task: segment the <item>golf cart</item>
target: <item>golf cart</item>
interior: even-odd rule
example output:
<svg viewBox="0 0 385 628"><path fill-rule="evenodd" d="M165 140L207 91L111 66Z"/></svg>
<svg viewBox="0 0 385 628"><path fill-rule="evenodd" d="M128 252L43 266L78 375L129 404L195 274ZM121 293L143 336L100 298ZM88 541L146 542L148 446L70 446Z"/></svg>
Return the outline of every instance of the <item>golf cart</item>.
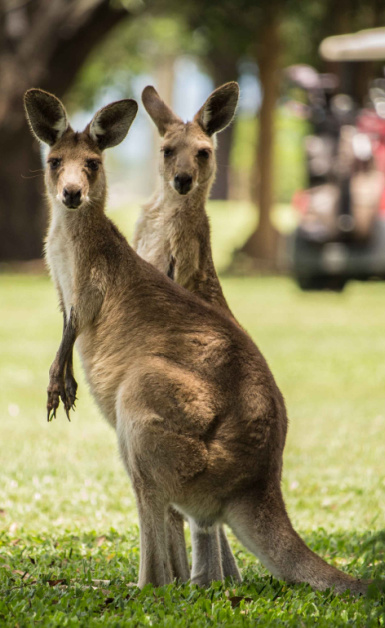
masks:
<svg viewBox="0 0 385 628"><path fill-rule="evenodd" d="M367 280L371 278L385 279L385 79L375 79L369 87L367 107L359 109L351 95L337 92L338 78L332 74L319 74L309 66L293 66L287 69L287 76L292 83L306 92L308 116L314 132L306 138L305 146L308 186L294 195L293 205L298 213L298 226L290 241L290 259L293 273L300 287L305 290L329 289L341 292L349 279ZM330 37L321 42L320 53L324 59L342 64L342 68L349 68L353 61L385 60L385 29L374 29L351 35Z"/></svg>

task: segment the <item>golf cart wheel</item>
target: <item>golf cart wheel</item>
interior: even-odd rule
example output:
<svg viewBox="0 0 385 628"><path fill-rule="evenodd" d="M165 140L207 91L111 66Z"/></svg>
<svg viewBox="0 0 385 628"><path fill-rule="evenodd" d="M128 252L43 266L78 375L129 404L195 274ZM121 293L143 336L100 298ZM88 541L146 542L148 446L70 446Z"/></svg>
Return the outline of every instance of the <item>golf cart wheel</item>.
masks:
<svg viewBox="0 0 385 628"><path fill-rule="evenodd" d="M319 291L328 290L336 292L342 292L344 288L347 281L345 277L339 276L323 276L317 275L313 276L305 275L297 276L297 281L300 288L304 291Z"/></svg>

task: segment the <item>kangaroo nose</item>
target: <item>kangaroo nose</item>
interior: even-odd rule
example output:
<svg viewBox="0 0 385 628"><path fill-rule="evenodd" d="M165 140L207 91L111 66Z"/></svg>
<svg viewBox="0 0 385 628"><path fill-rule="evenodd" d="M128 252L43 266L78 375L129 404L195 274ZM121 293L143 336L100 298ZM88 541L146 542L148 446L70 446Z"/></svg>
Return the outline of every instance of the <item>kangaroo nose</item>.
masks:
<svg viewBox="0 0 385 628"><path fill-rule="evenodd" d="M77 208L81 203L81 190L79 189L68 188L64 188L63 193L63 201L66 206L70 208Z"/></svg>
<svg viewBox="0 0 385 628"><path fill-rule="evenodd" d="M184 173L183 174L179 174L175 176L174 181L174 186L176 190L177 191L181 194L183 195L187 194L190 190L192 186L192 176Z"/></svg>

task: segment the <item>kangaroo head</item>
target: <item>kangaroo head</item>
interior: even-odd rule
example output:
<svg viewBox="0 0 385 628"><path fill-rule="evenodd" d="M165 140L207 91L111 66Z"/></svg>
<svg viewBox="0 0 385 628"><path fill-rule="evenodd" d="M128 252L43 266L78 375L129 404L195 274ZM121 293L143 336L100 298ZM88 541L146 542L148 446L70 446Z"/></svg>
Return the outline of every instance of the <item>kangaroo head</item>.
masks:
<svg viewBox="0 0 385 628"><path fill-rule="evenodd" d="M83 132L75 132L69 125L65 108L58 98L40 89L31 89L26 92L24 99L26 114L33 133L37 139L49 146L45 175L46 187L51 197L68 210L73 210L104 201L106 186L102 155L104 149L117 145L124 139L137 112L137 102L129 99L115 102L98 111Z"/></svg>
<svg viewBox="0 0 385 628"><path fill-rule="evenodd" d="M154 87L148 86L143 90L142 98L144 106L157 127L160 135L163 139L161 150L163 154L160 167L161 174L165 182L177 193L184 196L200 186L209 186L215 174L216 164L214 151L215 147L214 135L228 126L234 117L239 95L239 88L236 82L229 82L218 88L212 93L197 113L192 122L184 123L161 99Z"/></svg>

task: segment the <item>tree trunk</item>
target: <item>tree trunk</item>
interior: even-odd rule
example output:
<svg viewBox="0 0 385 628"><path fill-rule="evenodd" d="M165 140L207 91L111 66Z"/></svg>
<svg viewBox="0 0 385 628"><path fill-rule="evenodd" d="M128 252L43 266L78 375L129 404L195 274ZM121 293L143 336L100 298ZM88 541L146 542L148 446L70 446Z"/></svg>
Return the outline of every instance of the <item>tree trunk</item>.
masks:
<svg viewBox="0 0 385 628"><path fill-rule="evenodd" d="M217 168L216 178L211 193L210 198L214 200L228 200L230 191L231 171L230 159L234 133L234 122L218 135L216 152ZM238 77L237 62L236 57L224 56L221 54L213 54L209 61L216 88L227 82L232 81L236 81Z"/></svg>
<svg viewBox="0 0 385 628"><path fill-rule="evenodd" d="M95 0L90 2L58 0L54 3L49 0L40 0L33 3L18 3L15 9L0 9L0 73L2 80L0 87L0 152L1 158L0 181L0 261L25 260L40 257L42 253L42 244L46 214L44 196L43 173L38 144L33 139L26 123L22 100L24 92L31 87L40 87L62 97L70 87L89 53L107 32L128 14L125 9L112 9L109 0Z"/></svg>
<svg viewBox="0 0 385 628"><path fill-rule="evenodd" d="M258 226L240 250L241 253L254 260L257 265L268 270L275 270L277 262L278 233L271 223L271 211L274 198L274 170L273 166L274 138L274 118L278 87L279 47L279 20L277 7L274 3L271 9L265 17L266 20L256 57L263 94L259 117L256 163L252 181L256 181L256 185L252 185L251 191L259 216Z"/></svg>
<svg viewBox="0 0 385 628"><path fill-rule="evenodd" d="M43 244L42 239L45 221L43 190L43 175L38 147L29 132L24 129L14 132L2 133L1 144L2 166L0 170L0 260L22 260L33 259L41 256Z"/></svg>

